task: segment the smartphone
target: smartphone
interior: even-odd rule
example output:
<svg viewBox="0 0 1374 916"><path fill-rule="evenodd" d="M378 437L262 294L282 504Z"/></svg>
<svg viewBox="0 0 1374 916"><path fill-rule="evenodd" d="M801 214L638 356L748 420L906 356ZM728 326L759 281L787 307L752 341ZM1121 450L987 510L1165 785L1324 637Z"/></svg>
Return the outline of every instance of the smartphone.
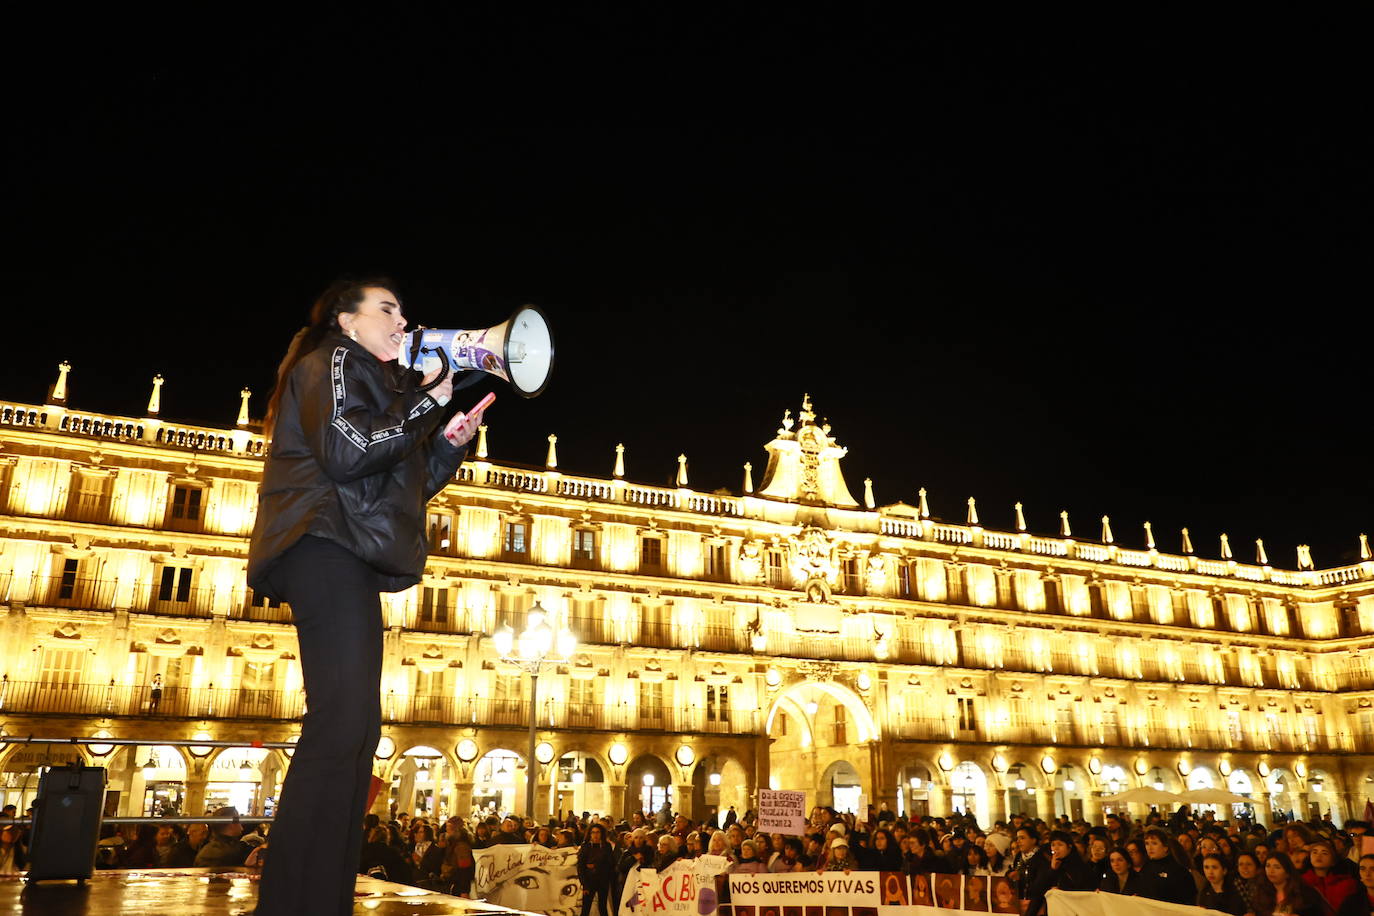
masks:
<svg viewBox="0 0 1374 916"><path fill-rule="evenodd" d="M483 410L495 400L496 396L494 392L489 392L467 413L474 413Z"/></svg>

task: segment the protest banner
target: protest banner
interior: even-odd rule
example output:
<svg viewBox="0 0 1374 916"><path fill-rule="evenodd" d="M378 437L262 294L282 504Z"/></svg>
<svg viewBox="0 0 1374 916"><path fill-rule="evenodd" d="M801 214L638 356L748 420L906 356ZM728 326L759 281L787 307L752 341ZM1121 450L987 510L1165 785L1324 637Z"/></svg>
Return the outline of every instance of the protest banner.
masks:
<svg viewBox="0 0 1374 916"><path fill-rule="evenodd" d="M1218 911L1200 907L1162 902L1139 897L1093 892L1074 892L1051 889L1046 896L1048 916L1226 916Z"/></svg>
<svg viewBox="0 0 1374 916"><path fill-rule="evenodd" d="M513 845L499 845L473 850L475 869L472 890L473 897L501 906L555 916L577 916L581 911L581 887L576 870L578 847L548 848L539 845L517 844Z"/></svg>
<svg viewBox="0 0 1374 916"><path fill-rule="evenodd" d="M628 873L617 913L621 916L947 916L951 913L1019 913L1019 905L1009 880L1001 876L942 874L907 875L900 872L798 872L724 875L729 862L721 856L704 856L697 859L679 859L662 871L637 867ZM476 862L472 896L498 905L553 916L577 916L581 908L581 887L576 874L577 847L550 849L535 845L500 845L472 851ZM1047 894L1048 916L1225 916L1217 911L1112 894L1052 890ZM718 902L718 875L722 884L728 881L730 904Z"/></svg>
<svg viewBox="0 0 1374 916"><path fill-rule="evenodd" d="M731 904L721 906L718 916L939 916L947 911L928 905L916 905L911 899L911 885L906 875L899 872L809 872L730 875ZM922 876L926 879L923 887L929 894L930 876Z"/></svg>
<svg viewBox="0 0 1374 916"><path fill-rule="evenodd" d="M724 856L704 855L695 859L678 859L662 871L645 868L638 869L637 890L629 900L630 912L643 916L714 916L718 907L716 877L724 873L730 862ZM629 891L630 883L628 877L625 890ZM621 914L626 912L623 901Z"/></svg>
<svg viewBox="0 0 1374 916"><path fill-rule="evenodd" d="M952 913L1020 913L1020 906L1009 881L1002 876L943 874L920 874L909 876L899 872L860 872L856 871L729 875L730 903L721 906L715 916L948 916ZM1049 916L1223 916L1212 910L1096 892L1067 892L1052 890L1047 896Z"/></svg>
<svg viewBox="0 0 1374 916"><path fill-rule="evenodd" d="M639 907L640 901L641 875L642 869L636 864L629 871L625 877L621 892L619 904L616 913L620 916L633 916Z"/></svg>
<svg viewBox="0 0 1374 916"><path fill-rule="evenodd" d="M806 793L801 791L759 789L759 811L757 829L762 832L799 836L804 834L806 827Z"/></svg>

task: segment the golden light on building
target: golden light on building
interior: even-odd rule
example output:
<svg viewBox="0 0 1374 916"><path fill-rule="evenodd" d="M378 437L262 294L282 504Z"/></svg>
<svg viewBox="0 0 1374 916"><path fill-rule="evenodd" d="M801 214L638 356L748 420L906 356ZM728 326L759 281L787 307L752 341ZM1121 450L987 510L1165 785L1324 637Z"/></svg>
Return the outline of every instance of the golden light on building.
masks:
<svg viewBox="0 0 1374 916"><path fill-rule="evenodd" d="M385 600L384 734L374 770L390 786L377 803L431 814L523 805L525 779L536 779L536 811L600 809L619 815L666 800L691 813L752 807L759 786L808 790L814 803L852 805L860 795L917 813L970 809L987 822L1015 810L1095 816L1112 789L1201 778L1249 797L1263 821L1276 809L1307 815L1318 802L1340 819L1364 807L1374 745L1374 562L1363 540L1357 564L1319 570L1303 548L1293 571L1272 564L1281 551L1257 552L1257 564L1194 555L1161 551L1148 524L1139 548L1115 538L1105 517L1100 540L1075 540L1065 511L1053 535L1032 532L1019 502L1003 531L970 499L914 490L914 504L853 499L840 465L848 454L807 398L777 426L756 486L752 460L741 493L693 491L683 451L671 488L626 480L622 446L607 477L575 474L552 437L536 469L493 460L485 427L469 461L429 507L430 556L421 585ZM95 738L74 747L108 767L122 813L197 808L224 797L269 810L291 754L232 755L206 745L129 750L98 738L293 740L305 705L290 610L252 596L242 577L265 443L244 411L220 429L160 419L160 381L145 418L94 415L60 402L0 405L0 625L0 723L10 732ZM491 635L537 602L579 639L572 658L541 680L536 761L523 758L530 709L524 682L496 664ZM11 748L0 757L6 801L23 802L36 751ZM958 512L957 523L932 514L931 504Z"/></svg>

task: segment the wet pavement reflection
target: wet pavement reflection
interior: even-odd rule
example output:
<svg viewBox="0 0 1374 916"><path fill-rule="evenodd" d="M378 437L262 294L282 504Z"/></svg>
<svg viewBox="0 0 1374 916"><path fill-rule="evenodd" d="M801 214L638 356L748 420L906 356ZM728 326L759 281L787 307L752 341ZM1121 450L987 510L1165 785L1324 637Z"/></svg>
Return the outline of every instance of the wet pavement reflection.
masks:
<svg viewBox="0 0 1374 916"><path fill-rule="evenodd" d="M147 870L99 870L88 882L43 882L29 887L19 876L0 877L0 916L126 916L131 913L157 916L250 916L256 904L258 872L250 868L188 868ZM516 914L521 912L359 875L354 908L355 916L449 916L453 914Z"/></svg>

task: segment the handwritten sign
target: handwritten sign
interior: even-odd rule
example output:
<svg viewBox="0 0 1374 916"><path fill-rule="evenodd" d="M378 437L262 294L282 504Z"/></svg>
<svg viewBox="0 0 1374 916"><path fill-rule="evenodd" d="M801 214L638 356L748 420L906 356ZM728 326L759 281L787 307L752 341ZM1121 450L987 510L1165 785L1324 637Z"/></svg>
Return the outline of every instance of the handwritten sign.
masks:
<svg viewBox="0 0 1374 916"><path fill-rule="evenodd" d="M760 789L759 794L759 810L757 829L763 832L776 833L787 835L804 835L806 823L806 793L802 791L776 790Z"/></svg>
<svg viewBox="0 0 1374 916"><path fill-rule="evenodd" d="M638 869L636 894L628 900L622 900L622 914L627 910L639 916L714 916L718 906L715 876L724 874L730 861L722 856L704 855L695 859L678 859L665 870Z"/></svg>

